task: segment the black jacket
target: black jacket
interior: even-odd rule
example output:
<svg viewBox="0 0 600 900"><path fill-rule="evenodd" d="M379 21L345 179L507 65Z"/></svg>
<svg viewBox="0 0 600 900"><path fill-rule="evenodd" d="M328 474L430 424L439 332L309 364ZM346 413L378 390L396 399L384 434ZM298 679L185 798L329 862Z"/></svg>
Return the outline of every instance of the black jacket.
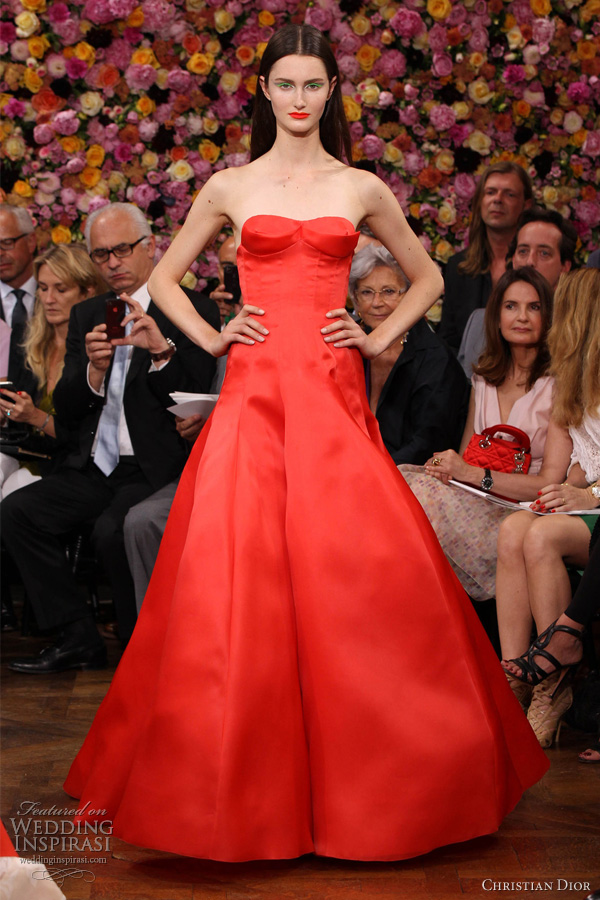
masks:
<svg viewBox="0 0 600 900"><path fill-rule="evenodd" d="M450 350L430 328L425 319L421 319L411 329L402 352L396 361L383 387L376 410L376 415L384 443L396 464L407 463L421 465L437 451L450 448L458 450L467 416L470 387L462 369ZM369 385L369 363L365 362L367 385Z"/></svg>
<svg viewBox="0 0 600 900"><path fill-rule="evenodd" d="M126 379L123 401L126 419L135 456L146 477L156 490L180 475L187 457L186 445L175 430L175 416L166 410L172 403L169 393L176 390L205 393L209 391L215 368L215 359L184 336L151 301L148 312L155 320L162 334L174 341L178 352L158 371L150 372L151 361L149 351L134 348ZM113 294L107 293L81 302L72 308L68 331L64 369L53 395L58 427L77 436L66 458L65 466L82 469L88 463L105 397L98 397L89 387L87 379L88 359L85 346L85 335L105 320L105 301ZM216 331L221 327L217 304L198 293L185 290L197 311Z"/></svg>
<svg viewBox="0 0 600 900"><path fill-rule="evenodd" d="M441 321L437 333L457 354L468 319L475 309L485 307L492 289L491 275L489 271L473 276L462 275L458 271L458 265L466 258L464 250L451 257L446 266L444 273L444 282L445 286Z"/></svg>

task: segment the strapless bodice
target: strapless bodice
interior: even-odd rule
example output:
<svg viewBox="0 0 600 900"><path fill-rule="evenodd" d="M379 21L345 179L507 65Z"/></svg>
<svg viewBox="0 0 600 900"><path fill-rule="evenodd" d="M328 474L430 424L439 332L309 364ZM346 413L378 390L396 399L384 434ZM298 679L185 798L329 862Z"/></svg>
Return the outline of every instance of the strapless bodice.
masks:
<svg viewBox="0 0 600 900"><path fill-rule="evenodd" d="M281 216L264 214L251 216L243 225L241 239L241 248L253 255L264 255L282 252L298 243L302 243L314 249L333 257L344 258L353 253L359 236L351 222L347 218L336 216L327 216L306 220L298 220Z"/></svg>

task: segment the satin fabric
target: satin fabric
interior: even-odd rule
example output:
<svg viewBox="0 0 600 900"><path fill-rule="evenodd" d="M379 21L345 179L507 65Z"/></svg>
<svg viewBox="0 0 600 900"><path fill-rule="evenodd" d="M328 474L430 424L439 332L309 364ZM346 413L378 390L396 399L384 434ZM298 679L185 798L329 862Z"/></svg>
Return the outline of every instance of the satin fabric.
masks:
<svg viewBox="0 0 600 900"><path fill-rule="evenodd" d="M541 777L548 765L463 591L447 563L424 513L384 448L366 398L361 357L356 349L336 349L322 339L326 311L345 305L348 274L358 236L350 222L337 216L301 221L270 215L253 217L244 224L238 258L244 300L265 310L261 321L270 331L264 343L232 345L220 400L195 445L178 490L136 630L86 740L68 775L65 790L114 820L114 834L132 844L225 861L294 857L308 852L360 860L400 859L494 831L528 786Z"/></svg>

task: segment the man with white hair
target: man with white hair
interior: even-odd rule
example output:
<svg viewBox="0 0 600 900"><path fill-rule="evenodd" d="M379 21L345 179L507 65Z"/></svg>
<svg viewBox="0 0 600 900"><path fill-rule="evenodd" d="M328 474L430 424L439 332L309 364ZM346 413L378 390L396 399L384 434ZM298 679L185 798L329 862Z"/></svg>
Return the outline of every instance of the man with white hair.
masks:
<svg viewBox="0 0 600 900"><path fill-rule="evenodd" d="M22 344L26 324L33 311L35 300L36 284L33 272L33 262L36 252L36 240L33 222L29 213L26 209L3 203L0 206L0 317L11 330L10 337L10 346L7 370L0 373L12 381L16 390L29 390L36 384L33 375L24 369Z"/></svg>
<svg viewBox="0 0 600 900"><path fill-rule="evenodd" d="M53 393L57 419L75 438L59 471L8 496L0 506L3 536L19 569L39 627L44 630L60 629L58 640L36 657L14 660L9 666L17 671L35 674L52 673L73 668L97 668L106 664L106 650L84 600L80 595L64 553L60 535L93 520L92 543L110 581L122 644L128 641L136 621L135 595L123 543L123 520L130 507L177 477L187 458L185 443L177 433L174 416L167 411L173 390L208 393L215 370L215 359L186 338L152 302L146 285L154 265L155 240L143 213L132 204L114 203L91 214L84 229L90 255L113 290L73 306L69 325L64 372ZM118 294L127 302L127 312L121 324L131 325L131 332L123 339L108 339L105 320L107 304L114 302ZM216 330L219 326L218 308L212 300L187 290L196 309Z"/></svg>

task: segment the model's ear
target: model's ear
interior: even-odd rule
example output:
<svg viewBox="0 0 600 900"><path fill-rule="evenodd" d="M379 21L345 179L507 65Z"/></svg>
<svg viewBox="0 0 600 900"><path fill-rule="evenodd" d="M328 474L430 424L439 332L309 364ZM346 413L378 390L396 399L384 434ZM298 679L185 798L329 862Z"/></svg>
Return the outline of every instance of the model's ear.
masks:
<svg viewBox="0 0 600 900"><path fill-rule="evenodd" d="M332 94L334 89L337 82L337 78L334 76L331 81L330 84L327 100L329 100Z"/></svg>
<svg viewBox="0 0 600 900"><path fill-rule="evenodd" d="M267 100L271 101L271 98L269 94L267 89L265 77L264 76L260 76L259 81L261 87L264 94L267 99Z"/></svg>

